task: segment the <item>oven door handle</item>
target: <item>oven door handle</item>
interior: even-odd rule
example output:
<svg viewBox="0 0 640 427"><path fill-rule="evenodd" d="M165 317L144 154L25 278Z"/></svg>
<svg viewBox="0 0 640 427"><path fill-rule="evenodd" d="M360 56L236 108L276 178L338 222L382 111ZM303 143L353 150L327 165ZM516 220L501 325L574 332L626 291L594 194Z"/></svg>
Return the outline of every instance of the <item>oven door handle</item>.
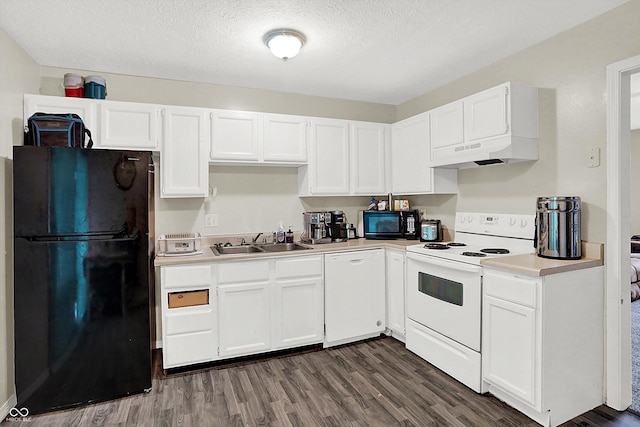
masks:
<svg viewBox="0 0 640 427"><path fill-rule="evenodd" d="M421 263L425 265L433 265L455 270L478 274L482 274L483 268L480 266L467 264L459 262L453 262L423 255L407 252L407 258Z"/></svg>

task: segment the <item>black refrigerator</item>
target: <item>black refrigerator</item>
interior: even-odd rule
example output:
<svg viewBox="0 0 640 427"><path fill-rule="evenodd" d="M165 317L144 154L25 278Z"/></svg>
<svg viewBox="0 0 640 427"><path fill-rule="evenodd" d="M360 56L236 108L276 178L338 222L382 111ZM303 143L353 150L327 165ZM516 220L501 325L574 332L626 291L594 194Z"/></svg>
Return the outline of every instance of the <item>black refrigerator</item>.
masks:
<svg viewBox="0 0 640 427"><path fill-rule="evenodd" d="M33 414L116 398L150 390L152 374L151 351L151 303L153 284L153 162L150 152L79 149L75 148L22 146L13 148L15 376L18 408L26 408Z"/></svg>

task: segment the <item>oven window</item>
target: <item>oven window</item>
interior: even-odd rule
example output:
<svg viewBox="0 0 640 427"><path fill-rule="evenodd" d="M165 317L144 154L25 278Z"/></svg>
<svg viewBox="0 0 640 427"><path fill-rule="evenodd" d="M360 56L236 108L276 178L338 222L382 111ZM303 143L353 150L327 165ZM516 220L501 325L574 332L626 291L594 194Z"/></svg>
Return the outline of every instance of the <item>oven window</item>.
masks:
<svg viewBox="0 0 640 427"><path fill-rule="evenodd" d="M460 306L463 306L463 284L438 277L421 272L419 272L418 285L418 290L422 293L445 302Z"/></svg>

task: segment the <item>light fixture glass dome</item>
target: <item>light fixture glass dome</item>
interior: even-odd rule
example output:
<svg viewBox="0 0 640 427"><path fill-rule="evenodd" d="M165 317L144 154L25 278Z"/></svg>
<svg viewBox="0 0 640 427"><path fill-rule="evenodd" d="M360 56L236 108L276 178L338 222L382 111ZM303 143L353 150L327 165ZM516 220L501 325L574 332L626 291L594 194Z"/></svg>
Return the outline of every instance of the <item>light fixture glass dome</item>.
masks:
<svg viewBox="0 0 640 427"><path fill-rule="evenodd" d="M270 49L273 54L277 57L286 60L295 57L299 52L306 40L303 34L297 31L289 29L277 29L269 32L264 36L264 42Z"/></svg>

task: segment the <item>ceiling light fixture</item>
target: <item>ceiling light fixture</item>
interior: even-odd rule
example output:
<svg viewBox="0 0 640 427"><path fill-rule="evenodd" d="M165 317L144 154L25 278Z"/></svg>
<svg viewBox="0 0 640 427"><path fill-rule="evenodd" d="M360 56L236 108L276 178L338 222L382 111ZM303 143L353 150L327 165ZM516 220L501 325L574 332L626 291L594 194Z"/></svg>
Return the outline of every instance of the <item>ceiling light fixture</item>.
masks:
<svg viewBox="0 0 640 427"><path fill-rule="evenodd" d="M296 56L306 41L305 36L300 32L290 29L276 29L266 33L263 39L264 42L275 56L284 60L285 61Z"/></svg>

